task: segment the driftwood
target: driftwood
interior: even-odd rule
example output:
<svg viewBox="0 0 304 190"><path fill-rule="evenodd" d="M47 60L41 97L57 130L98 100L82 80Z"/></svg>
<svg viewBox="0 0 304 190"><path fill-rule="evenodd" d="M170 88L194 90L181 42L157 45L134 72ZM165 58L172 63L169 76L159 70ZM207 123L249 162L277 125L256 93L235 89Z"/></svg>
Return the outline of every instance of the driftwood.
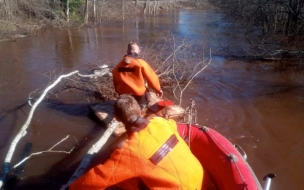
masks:
<svg viewBox="0 0 304 190"><path fill-rule="evenodd" d="M113 133L115 136L119 136L125 133L126 131L124 126L123 123L117 121L114 117L114 112L113 107L114 101L108 101L106 102L92 106L90 106L90 108L101 122L103 122L107 127L111 127L110 123L117 122L118 124L118 125L114 131Z"/></svg>
<svg viewBox="0 0 304 190"><path fill-rule="evenodd" d="M70 137L69 136L68 134L65 138L58 142L50 148L48 150L44 151L43 151L32 153L28 156L26 157L18 163L13 166L12 169L14 169L21 165L23 163L27 160L31 158L33 156L45 153L63 153L70 154L71 152L74 148L74 147L69 151L56 151L52 149L54 148L62 142L66 140L66 139Z"/></svg>
<svg viewBox="0 0 304 190"><path fill-rule="evenodd" d="M78 73L80 71L75 71L65 75L62 75L54 82L45 89L42 94L39 98L33 105L29 113L29 115L26 121L18 133L13 140L11 144L7 154L4 161L1 175L0 182L0 189L3 185L4 181L6 177L9 172L10 168L10 163L16 147L20 139L27 134L27 131L26 131L31 121L34 112L39 103L43 100L49 90L55 86L56 84L60 82L62 78L65 78L73 75L74 74Z"/></svg>
<svg viewBox="0 0 304 190"><path fill-rule="evenodd" d="M82 175L86 170L91 162L92 159L95 153L96 153L102 148L109 138L113 132L117 127L119 124L119 122L114 122L116 121L112 122L104 133L102 137L94 144L91 147L88 151L84 158L82 160L80 164L72 176L67 183L60 188L60 190L65 190L68 186Z"/></svg>
<svg viewBox="0 0 304 190"><path fill-rule="evenodd" d="M27 134L27 129L30 123L33 116L35 110L38 105L44 98L48 92L52 88L61 81L61 79L69 77L76 74L81 77L90 77L88 78L96 77L100 77L103 75L109 74L109 72L99 73L95 73L91 75L80 75L78 69L68 74L59 76L57 80L56 80L44 90L42 94L32 106L31 102L29 97L29 103L32 107L29 113L29 115L26 121L18 133L13 140L6 156L3 164L2 171L0 178L0 189L1 189L8 174L11 168L10 166L10 163L16 147L20 139ZM106 142L118 125L118 122L112 122L110 126L105 132L103 136L90 148L87 154L81 163L79 167L71 178L68 183L69 184L83 174L83 173L90 163L94 153L98 152ZM23 163L32 156L40 154L46 152L66 153L70 153L72 150L68 152L64 151L53 151L52 149L60 143L68 137L62 140L49 149L49 150L36 153L33 153L29 156L24 159L13 167L12 168L16 168ZM101 69L108 70L102 66Z"/></svg>
<svg viewBox="0 0 304 190"><path fill-rule="evenodd" d="M50 85L45 89L41 95L33 105L32 106L29 98L29 103L32 107L29 113L29 115L26 121L18 133L13 140L6 156L2 167L2 172L0 178L0 188L2 187L5 180L11 168L10 163L16 147L21 138L25 136L27 133L27 129L30 124L32 118L35 110L38 105L44 98L50 89L51 89L59 83L63 78L67 78L75 74L77 74L82 77L95 77L92 75L81 75L78 70L77 70L67 74L59 76L57 80L56 80ZM58 144L58 143L51 148L51 149L37 153L33 153L32 156L38 154L45 152L61 152L68 153L70 152L60 151L52 151L52 148ZM20 163L12 168L16 167L31 157L30 155L29 157L24 160ZM65 140L64 138L61 142Z"/></svg>

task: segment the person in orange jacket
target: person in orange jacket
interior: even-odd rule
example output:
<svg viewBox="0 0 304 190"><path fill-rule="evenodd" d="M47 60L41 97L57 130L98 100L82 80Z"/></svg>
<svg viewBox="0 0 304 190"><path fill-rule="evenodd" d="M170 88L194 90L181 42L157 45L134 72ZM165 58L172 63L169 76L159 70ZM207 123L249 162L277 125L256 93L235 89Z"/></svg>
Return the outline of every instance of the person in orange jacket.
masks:
<svg viewBox="0 0 304 190"><path fill-rule="evenodd" d="M161 97L163 93L160 86L159 78L149 64L145 61L139 57L140 49L138 43L133 41L128 44L127 54L123 58L113 70L112 72L113 76L113 82L115 90L118 94L130 94L134 96L134 97L141 106L147 105L149 101L149 95L147 91L146 83L147 81L148 86L154 90L157 95Z"/></svg>
<svg viewBox="0 0 304 190"><path fill-rule="evenodd" d="M104 189L115 186L124 189L156 189L178 189L201 190L203 175L204 171L200 163L191 152L188 146L178 133L175 121L157 117L148 120L140 116L140 108L133 96L126 94L122 94L114 104L114 111L116 119L124 123L129 137L121 143L113 152L108 160L104 164L100 164L95 166L74 182L70 186L69 190L91 190Z"/></svg>

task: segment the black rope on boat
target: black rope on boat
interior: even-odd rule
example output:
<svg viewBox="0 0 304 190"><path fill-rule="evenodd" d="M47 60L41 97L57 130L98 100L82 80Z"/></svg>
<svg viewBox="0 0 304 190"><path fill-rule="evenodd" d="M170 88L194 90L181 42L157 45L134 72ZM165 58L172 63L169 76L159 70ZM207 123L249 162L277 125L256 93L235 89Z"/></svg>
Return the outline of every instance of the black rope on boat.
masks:
<svg viewBox="0 0 304 190"><path fill-rule="evenodd" d="M241 178L244 184L246 189L248 189L247 184L246 185L245 180L241 173L239 168L234 158L236 156L232 154L221 144L223 143L221 143L209 132L208 127L204 126L200 128L202 129L202 130L207 133L222 147L227 153L228 159L229 157L232 161L232 163L234 163Z"/></svg>

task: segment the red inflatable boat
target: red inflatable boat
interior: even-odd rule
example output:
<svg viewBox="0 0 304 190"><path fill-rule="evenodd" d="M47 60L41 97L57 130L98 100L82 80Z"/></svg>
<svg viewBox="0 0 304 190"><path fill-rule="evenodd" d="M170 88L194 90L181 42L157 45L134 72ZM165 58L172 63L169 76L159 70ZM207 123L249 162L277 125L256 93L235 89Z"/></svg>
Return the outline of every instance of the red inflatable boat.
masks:
<svg viewBox="0 0 304 190"><path fill-rule="evenodd" d="M217 188L215 189L226 190L261 190L262 188L251 168L246 161L245 155L242 156L234 145L223 136L211 128L198 126L193 124L178 123L178 130L180 134L185 140L189 145L192 152L197 158L201 163L205 171L209 173L215 184ZM209 185L210 180L203 180L203 188Z"/></svg>
<svg viewBox="0 0 304 190"><path fill-rule="evenodd" d="M180 135L188 144L192 152L200 162L204 170L204 176L202 180L202 189L219 190L270 190L271 178L275 177L275 174L269 174L264 177L265 184L263 189L260 184L251 168L247 162L245 152L238 146L233 144L221 134L210 128L200 126L196 124L196 110L194 106L194 101L192 101L190 106L178 114L175 109L168 107L167 100L164 104L156 103L149 107L152 113L158 116L162 116L168 119L173 116L184 116L183 122L186 123L177 122L178 131ZM90 150L83 160L84 164L81 163L80 165L73 175L68 183L60 189L64 189L83 173L85 169L81 166L83 165L87 167L86 161L90 162L91 156ZM114 126L115 122L109 125L108 131L115 130ZM121 134L122 130L117 130L114 134ZM100 111L94 111L97 116ZM122 133L125 132L125 128L121 127L120 129L124 129ZM103 143L96 142L95 144L99 145ZM151 113L149 114L145 113L148 118ZM109 135L113 132L105 133ZM94 151L97 146L94 145ZM190 123L195 123L195 124L188 124ZM163 114L163 109L165 113Z"/></svg>

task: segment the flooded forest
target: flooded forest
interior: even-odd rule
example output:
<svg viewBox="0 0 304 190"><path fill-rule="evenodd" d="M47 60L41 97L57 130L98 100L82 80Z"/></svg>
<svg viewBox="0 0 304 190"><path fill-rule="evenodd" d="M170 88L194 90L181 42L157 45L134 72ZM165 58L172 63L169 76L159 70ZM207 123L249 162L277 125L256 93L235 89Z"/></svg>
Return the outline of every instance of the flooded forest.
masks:
<svg viewBox="0 0 304 190"><path fill-rule="evenodd" d="M288 0L273 1L261 0L95 0L0 0L0 156L1 166L0 187L7 190L16 189L59 189L70 177L91 145L101 137L106 128L92 112L89 106L117 98L110 78L90 79L73 76L63 80L47 94L34 113L27 129L13 153L8 152L13 140L30 115L33 103L39 99L46 88L61 76L76 71L85 76L89 76L103 65L108 65L111 70L126 53L126 45L133 40L138 41L142 51L141 56L149 63L159 76L164 93L164 97L185 108L194 100L197 111L197 122L219 132L234 144L240 145L247 155L247 160L261 184L264 184L263 177L271 172L277 175L272 181L271 189L279 190L292 189L304 189L304 149L304 56L304 1ZM21 164L18 169L12 169L25 155L39 152ZM107 145L111 146L115 139L111 137ZM101 155L108 150L102 149Z"/></svg>

